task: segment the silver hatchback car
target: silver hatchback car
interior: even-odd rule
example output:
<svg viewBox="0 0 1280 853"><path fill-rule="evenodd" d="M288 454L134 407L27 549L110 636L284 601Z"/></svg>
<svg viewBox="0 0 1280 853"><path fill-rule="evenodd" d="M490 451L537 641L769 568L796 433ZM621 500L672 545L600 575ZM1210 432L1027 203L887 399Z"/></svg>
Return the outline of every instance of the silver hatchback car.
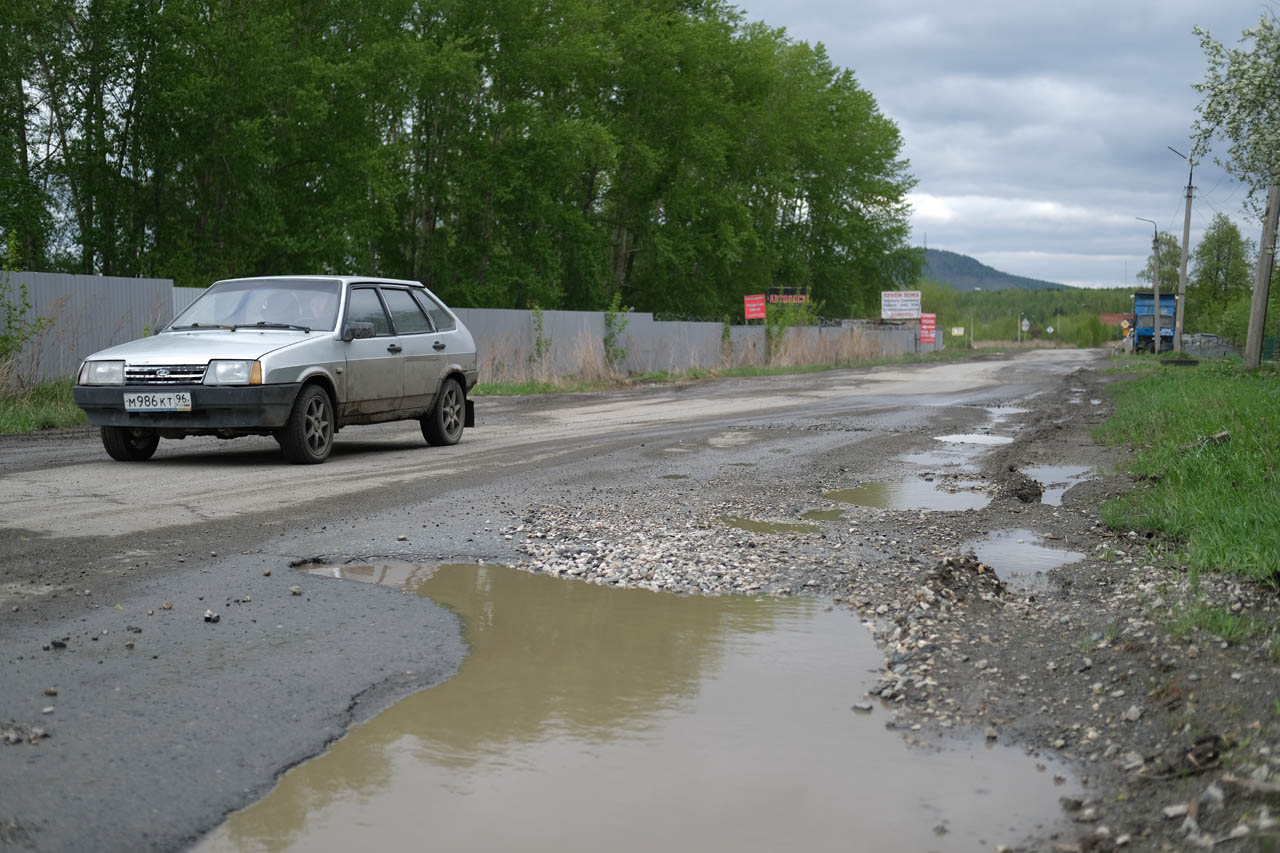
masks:
<svg viewBox="0 0 1280 853"><path fill-rule="evenodd" d="M452 312L419 282L344 276L237 278L216 282L157 334L94 353L83 362L73 394L91 424L100 426L103 443L110 457L123 461L149 460L161 439L209 434L227 439L247 435L272 435L289 461L304 464L322 463L332 451L334 434L345 426L406 419L420 420L424 440L433 445L454 445L474 422L473 403L466 397L477 380L476 346L470 333Z"/></svg>

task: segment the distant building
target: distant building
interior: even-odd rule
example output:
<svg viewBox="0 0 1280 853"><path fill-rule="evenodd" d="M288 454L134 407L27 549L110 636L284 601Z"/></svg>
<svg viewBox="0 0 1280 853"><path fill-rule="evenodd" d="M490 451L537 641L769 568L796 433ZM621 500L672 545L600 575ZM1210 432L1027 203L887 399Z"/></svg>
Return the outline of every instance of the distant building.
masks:
<svg viewBox="0 0 1280 853"><path fill-rule="evenodd" d="M1117 327L1121 326L1122 322L1127 320L1131 320L1131 315L1124 313L1104 313L1099 315L1100 322L1105 326L1112 326Z"/></svg>

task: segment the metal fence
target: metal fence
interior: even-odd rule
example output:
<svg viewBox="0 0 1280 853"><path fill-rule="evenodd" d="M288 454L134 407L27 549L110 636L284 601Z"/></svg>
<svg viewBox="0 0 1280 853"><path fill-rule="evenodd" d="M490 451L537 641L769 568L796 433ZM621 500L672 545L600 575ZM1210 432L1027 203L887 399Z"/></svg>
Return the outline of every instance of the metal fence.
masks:
<svg viewBox="0 0 1280 853"><path fill-rule="evenodd" d="M610 321L604 312L455 309L475 337L480 358L481 381L552 380L572 376L591 378L612 373L638 374L772 364L791 365L837 363L943 349L941 343L921 346L914 328L857 322L841 327L795 327L770 340L763 326L726 325L714 322L658 321L650 313L630 312L613 316L612 364L606 349ZM27 319L48 318L51 326L23 351L18 366L20 376L40 380L73 375L82 359L92 352L143 336L164 325L203 291L199 288L177 288L168 280L20 272L0 274L0 297L13 303L24 285L32 305Z"/></svg>
<svg viewBox="0 0 1280 853"><path fill-rule="evenodd" d="M41 380L74 374L84 356L92 352L139 337L169 321L173 317L174 287L168 279L141 279L30 272L0 272L0 298L12 305L20 305L24 286L31 306L24 320L29 322L41 317L49 322L48 328L25 347L18 360L17 369L20 376Z"/></svg>

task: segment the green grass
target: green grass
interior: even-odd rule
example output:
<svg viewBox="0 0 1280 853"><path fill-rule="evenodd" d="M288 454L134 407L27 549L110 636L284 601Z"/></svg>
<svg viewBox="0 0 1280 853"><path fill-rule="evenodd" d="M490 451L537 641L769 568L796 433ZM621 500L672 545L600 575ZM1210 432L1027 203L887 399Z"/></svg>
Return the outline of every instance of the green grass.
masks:
<svg viewBox="0 0 1280 853"><path fill-rule="evenodd" d="M1176 618L1171 628L1176 637L1184 638L1194 630L1201 630L1230 644L1235 645L1266 633L1268 626L1258 617L1249 613L1232 613L1224 606L1213 606L1199 602L1185 606Z"/></svg>
<svg viewBox="0 0 1280 853"><path fill-rule="evenodd" d="M86 425L87 421L83 413L74 403L71 392L75 380L69 378L41 383L18 391L0 391L0 434L22 434L34 432L41 429L58 428Z"/></svg>
<svg viewBox="0 0 1280 853"><path fill-rule="evenodd" d="M1251 372L1241 371L1238 361L1223 363L1201 361L1198 367L1137 367L1137 378L1110 385L1106 392L1117 402L1112 418L1095 430L1095 437L1104 443L1129 445L1136 450L1128 468L1144 482L1121 498L1103 505L1103 519L1114 528L1158 532L1177 544L1188 569L1233 572L1280 586L1280 375L1273 369ZM1211 437L1224 431L1231 433L1227 440L1211 441Z"/></svg>

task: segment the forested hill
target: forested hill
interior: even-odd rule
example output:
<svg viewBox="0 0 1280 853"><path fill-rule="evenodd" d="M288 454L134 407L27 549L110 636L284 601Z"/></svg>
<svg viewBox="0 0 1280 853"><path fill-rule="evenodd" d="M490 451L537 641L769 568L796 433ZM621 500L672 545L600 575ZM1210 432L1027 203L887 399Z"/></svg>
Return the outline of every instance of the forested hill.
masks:
<svg viewBox="0 0 1280 853"><path fill-rule="evenodd" d="M945 250L926 249L924 253L925 275L956 290L962 291L1015 289L1043 290L1064 289L1066 285L1009 274L987 266L969 256Z"/></svg>

